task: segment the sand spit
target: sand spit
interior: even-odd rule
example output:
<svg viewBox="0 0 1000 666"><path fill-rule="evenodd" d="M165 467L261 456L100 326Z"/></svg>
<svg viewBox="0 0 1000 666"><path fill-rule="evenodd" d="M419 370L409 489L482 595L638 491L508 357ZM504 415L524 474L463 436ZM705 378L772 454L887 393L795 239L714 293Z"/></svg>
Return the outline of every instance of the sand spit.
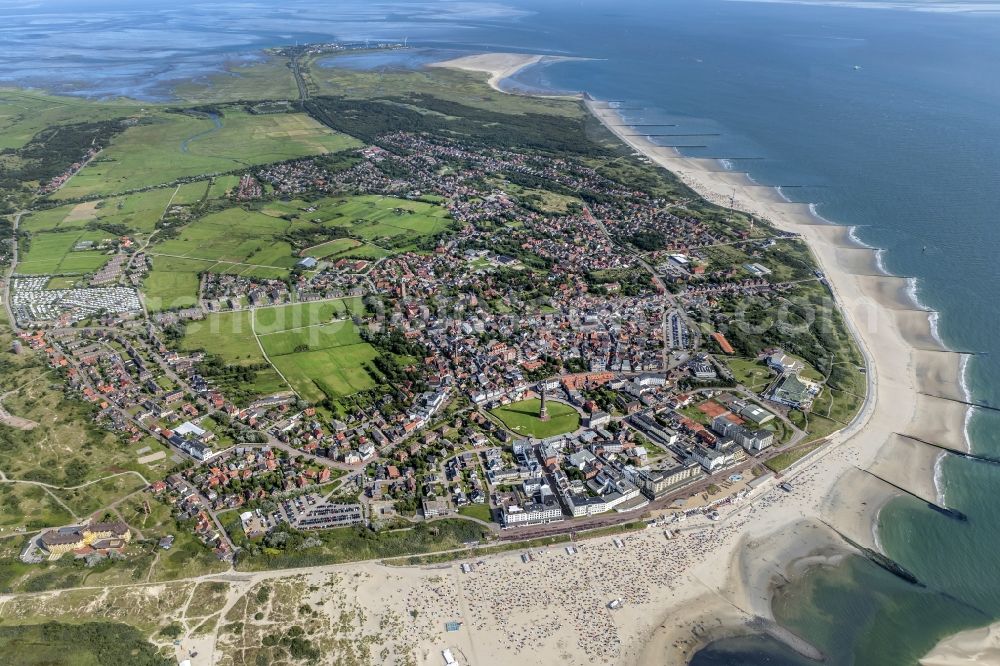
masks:
<svg viewBox="0 0 1000 666"><path fill-rule="evenodd" d="M984 664L995 664L1000 663L1000 622L989 626L962 632L947 638L941 642L919 662L923 666L980 666Z"/></svg>
<svg viewBox="0 0 1000 666"><path fill-rule="evenodd" d="M488 82L491 87L500 92L504 92L500 86L503 80L513 76L524 68L537 64L579 59L569 57L513 53L487 53L461 57L428 65L434 67L440 67L478 72L486 72L489 76Z"/></svg>

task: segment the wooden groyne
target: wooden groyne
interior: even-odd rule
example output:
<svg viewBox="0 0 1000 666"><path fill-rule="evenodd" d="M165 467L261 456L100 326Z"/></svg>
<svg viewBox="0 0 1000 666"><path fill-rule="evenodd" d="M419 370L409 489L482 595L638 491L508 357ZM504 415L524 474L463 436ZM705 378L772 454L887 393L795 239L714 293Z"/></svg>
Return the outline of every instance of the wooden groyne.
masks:
<svg viewBox="0 0 1000 666"><path fill-rule="evenodd" d="M928 507L935 511L953 519L963 522L967 521L968 517L963 513L956 509L951 509L940 505L888 480L869 470L858 467L856 468L876 478L897 490L922 502L926 503Z"/></svg>
<svg viewBox="0 0 1000 666"><path fill-rule="evenodd" d="M1000 458L993 457L980 454L975 454L968 452L959 450L923 439L912 435L897 432L895 434L907 439L938 449L950 454L967 459L994 465L1000 465Z"/></svg>
<svg viewBox="0 0 1000 666"><path fill-rule="evenodd" d="M862 545L853 540L825 521L821 521L849 545L858 551L865 557L878 566L895 576L911 584L923 588L927 587L917 577L917 576L895 561L886 555L875 550Z"/></svg>

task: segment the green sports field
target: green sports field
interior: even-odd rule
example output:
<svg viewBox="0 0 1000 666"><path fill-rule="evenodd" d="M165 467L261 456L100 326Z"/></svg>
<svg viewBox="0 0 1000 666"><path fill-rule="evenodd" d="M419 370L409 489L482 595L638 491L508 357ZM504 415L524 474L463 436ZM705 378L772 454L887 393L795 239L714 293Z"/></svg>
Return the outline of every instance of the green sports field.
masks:
<svg viewBox="0 0 1000 666"><path fill-rule="evenodd" d="M493 409L490 413L502 421L510 430L521 435L540 439L574 431L580 427L580 416L572 406L548 400L547 407L550 417L549 421L543 421L538 418L540 403L540 399L529 399Z"/></svg>
<svg viewBox="0 0 1000 666"><path fill-rule="evenodd" d="M362 245L359 240L348 238L341 238L314 246L305 250L300 254L318 258L322 258L334 256L354 249Z"/></svg>
<svg viewBox="0 0 1000 666"><path fill-rule="evenodd" d="M255 164L261 164L338 151L360 145L356 140L328 129L304 114L253 115L228 107L218 129L209 117L176 113L154 112L145 117L141 123L124 131L93 161L52 197L58 199L79 198L152 186L191 176L231 171Z"/></svg>

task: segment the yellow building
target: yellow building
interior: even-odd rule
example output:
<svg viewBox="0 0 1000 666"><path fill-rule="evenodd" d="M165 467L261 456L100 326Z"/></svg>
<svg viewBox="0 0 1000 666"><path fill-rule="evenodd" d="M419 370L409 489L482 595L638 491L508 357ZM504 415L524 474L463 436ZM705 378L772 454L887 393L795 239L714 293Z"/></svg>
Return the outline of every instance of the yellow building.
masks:
<svg viewBox="0 0 1000 666"><path fill-rule="evenodd" d="M67 552L85 550L84 555L93 552L121 552L130 541L131 537L130 528L123 522L97 522L79 526L69 526L43 532L38 542L51 560L57 559Z"/></svg>

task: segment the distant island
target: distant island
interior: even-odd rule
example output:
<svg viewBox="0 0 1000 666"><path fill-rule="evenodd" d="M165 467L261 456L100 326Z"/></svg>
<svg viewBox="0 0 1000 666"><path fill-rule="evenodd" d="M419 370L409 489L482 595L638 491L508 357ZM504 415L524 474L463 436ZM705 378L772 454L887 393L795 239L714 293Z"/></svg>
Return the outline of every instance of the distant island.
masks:
<svg viewBox="0 0 1000 666"><path fill-rule="evenodd" d="M548 55L476 54L420 68L371 71L335 67L340 55L404 49L404 43L328 44L271 49L264 61L178 87L170 104L82 100L4 89L3 254L0 396L3 539L0 655L14 656L27 641L110 664L126 645L141 663L518 663L524 659L673 664L713 637L764 631L813 659L818 650L773 621L770 594L793 564L855 552L905 579L912 575L884 556L871 529L875 514L902 487L954 518L931 484L937 451L915 445L921 425L958 419L958 407L924 404L921 394L951 395L958 380L954 359L930 350L928 316L906 308L905 284L877 269L874 251L741 176L659 146L623 119L616 104L580 96L536 97L501 92L501 81ZM888 394L897 406L921 404L922 416L874 408ZM912 464L904 472L883 462L904 454ZM911 360L931 370L917 379Z"/></svg>

